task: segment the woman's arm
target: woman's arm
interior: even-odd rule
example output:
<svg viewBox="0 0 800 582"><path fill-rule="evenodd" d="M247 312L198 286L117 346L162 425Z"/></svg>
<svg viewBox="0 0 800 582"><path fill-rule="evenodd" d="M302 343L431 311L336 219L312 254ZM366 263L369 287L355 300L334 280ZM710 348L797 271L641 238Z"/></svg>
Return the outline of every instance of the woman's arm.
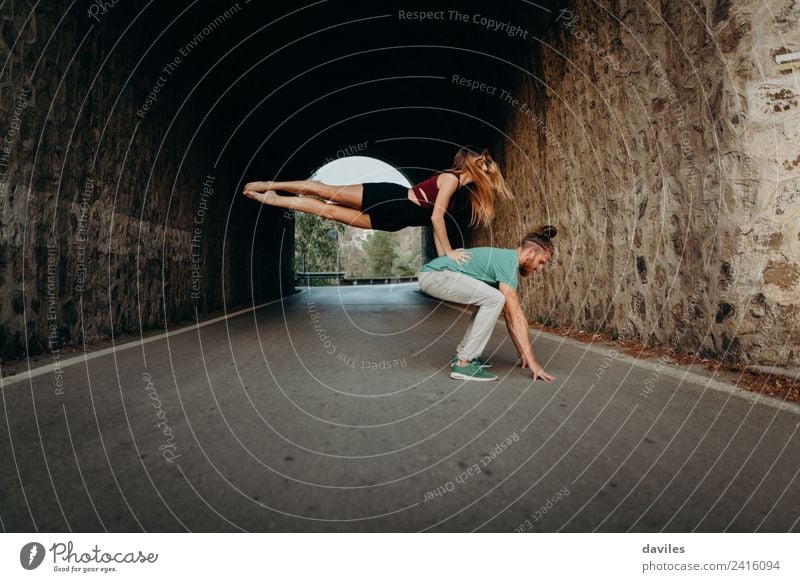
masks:
<svg viewBox="0 0 800 582"><path fill-rule="evenodd" d="M450 201L458 187L459 181L453 174L440 174L437 181L438 193L435 201L431 219L433 229L434 241L438 256L447 256L455 260L460 263L469 259L469 253L462 249L454 250L451 245L447 234L445 220L445 214Z"/></svg>

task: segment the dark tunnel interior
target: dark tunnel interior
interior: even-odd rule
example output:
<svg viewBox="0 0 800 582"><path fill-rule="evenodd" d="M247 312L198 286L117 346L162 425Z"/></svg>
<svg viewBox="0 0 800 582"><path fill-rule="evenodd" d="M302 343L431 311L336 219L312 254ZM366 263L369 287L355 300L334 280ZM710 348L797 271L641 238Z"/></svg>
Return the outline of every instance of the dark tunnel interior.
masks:
<svg viewBox="0 0 800 582"><path fill-rule="evenodd" d="M246 181L306 179L327 161L357 152L391 164L415 183L450 165L458 145L489 146L503 142L502 100L464 84L466 79L501 87L535 61L536 35L553 24L556 2L493 4L474 2L420 4L329 1L301 3L226 1L181 2L52 4L37 10L35 24L19 10L4 22L4 41L20 64L6 69L7 85L31 86L31 161L20 155L20 173L29 172L32 195L40 208L24 246L34 264L46 263L48 250L58 246L59 287L75 295L66 301L57 340L71 344L86 335L104 337L191 320L204 313L268 300L294 291L292 214L260 205L240 194ZM30 321L28 331L2 329L3 355L13 358L45 349L45 335ZM40 298L48 284L43 270L25 282L18 271L14 303L40 315ZM465 200L448 216L448 229L455 244L467 244L469 215ZM497 34L493 22L526 22L525 34ZM9 201L26 186L22 183L9 186ZM13 246L5 247L5 260L12 265ZM427 254L432 253L432 237L427 233Z"/></svg>
<svg viewBox="0 0 800 582"><path fill-rule="evenodd" d="M213 35L196 59L197 68L185 71L185 86L197 82L197 96L182 122L192 126L208 113L205 144L236 183L257 179L304 179L327 161L356 151L388 162L416 182L449 165L456 147L466 144L489 146L503 140L502 105L497 99L459 85L453 79L478 79L490 85L504 86L519 68L529 67L529 46L512 37L500 35L470 22L454 22L455 4L439 2L410 7L404 2L329 2L302 4L263 4L247 6L248 16L237 20L224 34ZM253 212L253 202L235 198L238 189L230 194L235 200L234 217L242 257L246 255L257 223L266 223L263 236L274 247L276 233L291 226L280 211L264 209L262 213ZM551 24L553 14L529 3L507 2L488 7L484 2L458 2L458 11L506 21L537 23L543 29ZM161 42L151 70L177 49L169 40L189 38L195 22L211 22L227 4L217 2L191 8L192 16L178 18L184 29ZM448 226L454 240L464 242L468 212L464 206L457 207ZM448 20L419 21L404 14L421 10L438 13ZM274 293L270 279L256 286L260 298ZM236 267L254 275L260 267L238 260ZM159 7L165 12L162 21L178 16L178 8ZM239 302L249 299L243 290L234 297ZM284 238L284 244L291 244L291 236Z"/></svg>
<svg viewBox="0 0 800 582"><path fill-rule="evenodd" d="M238 3L242 10L224 23L224 28L203 39L168 80L171 109L159 113L176 125L199 131L185 147L204 151L232 189L221 194L216 214L229 216L229 244L233 245L232 282L253 281L253 286L234 287L231 298L235 304L275 296L277 249L292 247L292 225L283 212L258 206L240 195L241 184L249 180L304 179L328 160L345 155L363 143L362 154L388 162L416 182L449 165L456 147L467 144L491 146L503 139L501 102L478 91L471 91L453 80L465 77L503 87L518 68L530 67L528 49L535 45L533 38L521 45L518 38L500 35L474 23L451 21L452 3L426 3L418 7L399 2L374 3L329 1L312 3ZM189 43L203 23L210 23L232 5L223 2L160 4L152 10L126 12L122 4L111 13L119 27L131 25L122 38L130 39L127 63L143 58L134 74L155 86L164 66ZM520 1L488 5L475 1L458 3L458 11L506 21L537 23L543 29L551 24L553 13ZM404 14L419 10L440 12L447 20L418 21ZM283 256L283 280L291 284L290 253ZM458 241L467 232L451 220L451 232ZM453 214L460 225L466 224L465 208L459 206ZM120 30L108 27L109 37ZM187 196L177 188L174 196Z"/></svg>
<svg viewBox="0 0 800 582"><path fill-rule="evenodd" d="M60 344L158 328L231 307L266 301L294 291L292 214L260 205L240 194L247 181L305 179L327 161L356 151L394 166L415 183L450 165L458 145L493 146L503 142L503 100L462 84L466 79L501 87L534 65L538 34L552 25L560 2L445 3L357 2L333 0L306 3L212 2L56 2L36 9L35 21L19 8L4 21L3 38L11 59L4 72L6 93L29 90L31 97L16 163L17 177L7 187L9 203L30 188L30 199L18 238L0 250L11 269L12 301L19 324L0 328L2 354L10 359L45 350L48 340L42 299L49 284L44 266L53 254L63 315L57 333ZM450 237L456 245L469 243L466 201L447 218ZM494 23L525 22L525 38L492 30ZM433 253L429 231L426 252ZM21 247L25 260L14 259Z"/></svg>
<svg viewBox="0 0 800 582"><path fill-rule="evenodd" d="M0 71L0 217L0 357L10 361L61 346L166 328L219 312L274 300L295 292L295 215L245 198L242 186L253 180L305 180L328 161L356 153L382 160L416 183L449 166L459 145L488 146L515 192L515 203L498 211L491 229L469 229L469 206L464 196L446 222L453 247L515 244L529 219L563 226L563 277L542 283L541 302L527 314L543 321L554 319L645 340L654 328L664 346L681 324L682 302L693 296L693 271L727 291L740 250L751 248L743 216L773 233L754 243L764 265L743 279L793 322L798 309L788 293L797 280L792 219L782 206L771 217L753 215L755 187L730 176L757 174L753 160L739 154L734 169L719 161L731 152L752 148L753 158L786 175L758 195L793 201L796 164L793 88L767 89L790 81L780 38L756 46L774 74L766 84L750 65L746 19L731 2L659 4L658 25L650 23L651 6L612 2L606 11L593 3L562 0L406 4L329 1L298 3L220 0L134 3L115 0L52 1L31 6L10 2L0 14L0 44L6 56ZM710 293L703 312L724 316L696 322L692 343L706 354L745 353L730 296L721 302ZM786 135L777 163L758 157L768 141ZM759 351L757 312L744 332ZM673 268L679 268L680 293L670 295L667 283ZM435 255L429 227L423 231L423 259ZM747 65L731 80L729 58ZM708 68L698 85L695 60ZM778 361L770 347L759 360ZM757 145L740 144L746 134L760 141ZM709 26L719 28L721 53ZM683 49L694 51L692 58L677 58ZM797 30L786 18L785 33ZM693 41L682 48L680 34Z"/></svg>

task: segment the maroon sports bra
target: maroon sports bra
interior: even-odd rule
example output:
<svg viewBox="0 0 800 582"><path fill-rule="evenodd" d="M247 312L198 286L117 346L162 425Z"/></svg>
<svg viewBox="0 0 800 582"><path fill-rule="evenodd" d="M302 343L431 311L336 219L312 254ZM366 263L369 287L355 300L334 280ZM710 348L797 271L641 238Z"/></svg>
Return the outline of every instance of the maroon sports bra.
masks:
<svg viewBox="0 0 800 582"><path fill-rule="evenodd" d="M438 195L437 180L440 174L436 174L412 187L417 200L422 208L433 208ZM455 196L452 196L447 207L447 211L452 211L455 204ZM446 171L440 173L450 173L458 178L458 175L452 172Z"/></svg>

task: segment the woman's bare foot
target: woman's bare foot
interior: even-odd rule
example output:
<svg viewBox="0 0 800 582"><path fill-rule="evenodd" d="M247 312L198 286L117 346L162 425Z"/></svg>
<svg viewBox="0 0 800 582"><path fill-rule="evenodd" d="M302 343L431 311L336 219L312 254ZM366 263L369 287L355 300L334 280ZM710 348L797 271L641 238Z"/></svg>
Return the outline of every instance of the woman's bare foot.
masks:
<svg viewBox="0 0 800 582"><path fill-rule="evenodd" d="M244 187L244 191L266 192L272 190L276 190L273 186L275 182L269 181L256 181L247 183Z"/></svg>
<svg viewBox="0 0 800 582"><path fill-rule="evenodd" d="M256 190L245 189L244 194L247 197L266 205L271 205L273 201L280 196L273 190L269 190L265 192L261 192Z"/></svg>

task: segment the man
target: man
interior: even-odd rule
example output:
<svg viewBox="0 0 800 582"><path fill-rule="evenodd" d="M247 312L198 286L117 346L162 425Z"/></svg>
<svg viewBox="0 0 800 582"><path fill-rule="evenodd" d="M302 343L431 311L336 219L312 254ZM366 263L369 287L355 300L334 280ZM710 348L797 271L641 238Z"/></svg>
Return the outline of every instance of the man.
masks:
<svg viewBox="0 0 800 582"><path fill-rule="evenodd" d="M477 306L452 362L451 378L472 381L492 381L498 378L484 369L492 365L480 359L502 310L509 333L518 353L523 368L529 368L534 379L553 380L553 376L546 373L535 357L531 343L528 324L521 308L518 292L518 276L527 276L542 269L552 256L554 248L551 239L558 233L554 226L542 226L524 237L517 249L507 249L484 247L469 249L465 260L459 262L446 256L435 259L422 267L418 277L420 288L427 294L442 300Z"/></svg>

